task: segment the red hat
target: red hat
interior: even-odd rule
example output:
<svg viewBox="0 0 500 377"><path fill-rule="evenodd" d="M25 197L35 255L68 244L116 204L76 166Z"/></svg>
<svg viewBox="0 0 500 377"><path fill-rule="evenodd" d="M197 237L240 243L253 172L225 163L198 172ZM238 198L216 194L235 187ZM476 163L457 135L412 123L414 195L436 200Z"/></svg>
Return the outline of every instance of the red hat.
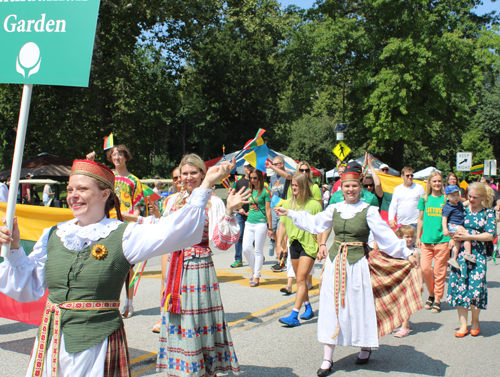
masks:
<svg viewBox="0 0 500 377"><path fill-rule="evenodd" d="M346 168L342 174L341 176L341 180L342 182L347 181L359 181L361 176L362 168L360 164L355 161L352 161L347 164Z"/></svg>
<svg viewBox="0 0 500 377"><path fill-rule="evenodd" d="M113 192L114 190L115 177L114 174L110 169L103 165L99 163L88 160L74 160L72 167L70 176L77 175L85 175L96 179L108 186Z"/></svg>

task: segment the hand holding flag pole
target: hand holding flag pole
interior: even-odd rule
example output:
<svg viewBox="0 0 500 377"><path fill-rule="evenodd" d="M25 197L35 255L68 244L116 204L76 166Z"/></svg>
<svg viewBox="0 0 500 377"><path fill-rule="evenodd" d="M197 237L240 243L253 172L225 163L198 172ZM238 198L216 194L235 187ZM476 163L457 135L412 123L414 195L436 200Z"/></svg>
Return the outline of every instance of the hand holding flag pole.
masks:
<svg viewBox="0 0 500 377"><path fill-rule="evenodd" d="M255 148L264 145L264 140L263 142L262 136L266 131L265 129L259 128L254 138L249 140L244 146L242 150L236 155L235 159L236 159L246 150Z"/></svg>

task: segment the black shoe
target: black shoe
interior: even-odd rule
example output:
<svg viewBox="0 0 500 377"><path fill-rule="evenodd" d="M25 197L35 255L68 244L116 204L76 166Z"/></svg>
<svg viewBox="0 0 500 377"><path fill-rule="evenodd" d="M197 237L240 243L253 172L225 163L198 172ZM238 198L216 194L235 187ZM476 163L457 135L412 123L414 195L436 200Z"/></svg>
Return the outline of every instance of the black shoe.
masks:
<svg viewBox="0 0 500 377"><path fill-rule="evenodd" d="M317 370L317 376L323 377L326 376L330 375L332 372L333 362L330 360L325 360L327 359L323 360L326 361L330 362L330 367L327 369L321 369L321 368Z"/></svg>
<svg viewBox="0 0 500 377"><path fill-rule="evenodd" d="M275 272L281 272L283 268L282 267L280 264L281 263L276 263L275 265L271 266L271 270Z"/></svg>
<svg viewBox="0 0 500 377"><path fill-rule="evenodd" d="M368 357L363 359L360 359L358 355L356 362L355 360L355 364L359 365L363 365L368 363L372 352L372 350L368 351L364 350L362 351L369 352Z"/></svg>

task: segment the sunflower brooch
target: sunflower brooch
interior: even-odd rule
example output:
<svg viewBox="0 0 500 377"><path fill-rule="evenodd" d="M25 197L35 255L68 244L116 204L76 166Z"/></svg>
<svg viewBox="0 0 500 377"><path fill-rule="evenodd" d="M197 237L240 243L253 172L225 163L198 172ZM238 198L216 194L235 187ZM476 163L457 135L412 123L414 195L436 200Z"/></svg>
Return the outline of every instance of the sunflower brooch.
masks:
<svg viewBox="0 0 500 377"><path fill-rule="evenodd" d="M94 258L100 260L105 259L108 253L108 252L105 246L101 244L97 244L92 248L91 253Z"/></svg>

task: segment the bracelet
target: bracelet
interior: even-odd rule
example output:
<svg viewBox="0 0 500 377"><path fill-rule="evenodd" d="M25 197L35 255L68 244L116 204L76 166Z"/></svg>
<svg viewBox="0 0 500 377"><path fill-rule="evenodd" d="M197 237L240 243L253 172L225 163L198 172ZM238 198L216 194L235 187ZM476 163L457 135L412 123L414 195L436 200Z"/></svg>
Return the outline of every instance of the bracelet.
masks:
<svg viewBox="0 0 500 377"><path fill-rule="evenodd" d="M326 248L326 244L321 244L318 246L325 246Z"/></svg>

